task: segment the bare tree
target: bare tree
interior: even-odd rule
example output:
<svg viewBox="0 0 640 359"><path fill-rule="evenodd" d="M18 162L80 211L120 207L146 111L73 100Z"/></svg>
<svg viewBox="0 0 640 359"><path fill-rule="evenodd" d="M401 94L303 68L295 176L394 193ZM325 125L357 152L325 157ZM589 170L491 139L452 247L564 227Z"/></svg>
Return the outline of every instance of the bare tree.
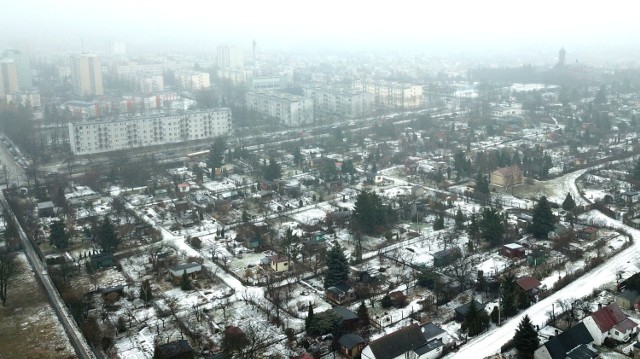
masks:
<svg viewBox="0 0 640 359"><path fill-rule="evenodd" d="M11 278L16 274L17 268L17 263L15 260L15 255L4 249L0 251L0 300L2 301L2 305L5 306L7 297L7 291L9 284Z"/></svg>
<svg viewBox="0 0 640 359"><path fill-rule="evenodd" d="M241 355L238 357L249 359L255 359L260 358L266 347L270 344L270 340L273 338L273 334L268 331L264 327L260 327L256 321L248 321L247 324L243 328L243 332L245 333L247 341L245 346L241 350Z"/></svg>
<svg viewBox="0 0 640 359"><path fill-rule="evenodd" d="M476 260L472 256L472 254L468 251L464 250L452 260L450 264L445 271L445 272L453 277L460 285L462 292L465 289L475 268L476 264Z"/></svg>

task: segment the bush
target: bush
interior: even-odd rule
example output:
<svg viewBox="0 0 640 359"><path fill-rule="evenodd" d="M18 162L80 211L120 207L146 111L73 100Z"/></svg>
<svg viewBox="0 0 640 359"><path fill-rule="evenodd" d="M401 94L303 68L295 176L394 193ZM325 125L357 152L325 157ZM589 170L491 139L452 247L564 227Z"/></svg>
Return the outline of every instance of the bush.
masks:
<svg viewBox="0 0 640 359"><path fill-rule="evenodd" d="M504 353L513 349L514 347L515 349L515 344L513 339L511 339L501 347L501 353Z"/></svg>
<svg viewBox="0 0 640 359"><path fill-rule="evenodd" d="M189 240L189 244L195 249L198 250L202 248L202 243L201 239L197 237L194 237Z"/></svg>

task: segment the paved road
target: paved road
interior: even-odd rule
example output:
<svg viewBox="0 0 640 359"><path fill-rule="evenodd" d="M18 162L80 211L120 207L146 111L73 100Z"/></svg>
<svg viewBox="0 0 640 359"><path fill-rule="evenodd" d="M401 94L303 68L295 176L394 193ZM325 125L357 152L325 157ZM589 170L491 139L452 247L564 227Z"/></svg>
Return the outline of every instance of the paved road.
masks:
<svg viewBox="0 0 640 359"><path fill-rule="evenodd" d="M51 304L64 328L66 333L78 356L84 359L94 359L95 357L60 296L53 284L46 269L43 265L21 226L18 226L20 240L27 258L37 278L44 288ZM14 179L10 181L19 183L24 180L23 169L16 163L3 142L0 141L0 161L12 175ZM0 195L0 205L8 210L16 223L19 223L10 209L4 195Z"/></svg>
<svg viewBox="0 0 640 359"><path fill-rule="evenodd" d="M18 226L19 234L22 246L26 254L28 260L37 278L43 286L49 298L50 302L66 332L78 356L84 359L91 359L95 358L84 337L80 331L52 282L47 271L39 259L37 254L28 239L21 226ZM0 198L1 205L8 210L13 217L14 221L18 223L3 194Z"/></svg>

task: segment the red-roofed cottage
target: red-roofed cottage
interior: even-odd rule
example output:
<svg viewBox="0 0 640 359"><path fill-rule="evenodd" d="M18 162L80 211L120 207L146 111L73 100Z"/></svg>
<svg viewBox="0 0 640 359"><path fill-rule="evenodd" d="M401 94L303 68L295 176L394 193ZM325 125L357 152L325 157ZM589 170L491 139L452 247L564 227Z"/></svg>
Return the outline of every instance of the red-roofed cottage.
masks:
<svg viewBox="0 0 640 359"><path fill-rule="evenodd" d="M601 345L606 338L611 338L625 343L633 334L637 333L638 324L629 318L622 311L618 305L614 303L601 308L583 320L583 322L594 339L594 344Z"/></svg>

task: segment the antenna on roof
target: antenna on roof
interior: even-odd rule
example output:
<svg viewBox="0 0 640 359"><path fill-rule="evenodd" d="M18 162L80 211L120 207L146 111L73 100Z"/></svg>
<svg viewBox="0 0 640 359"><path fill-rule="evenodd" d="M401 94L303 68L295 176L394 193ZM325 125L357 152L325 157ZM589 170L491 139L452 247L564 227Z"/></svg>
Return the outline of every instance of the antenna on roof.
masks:
<svg viewBox="0 0 640 359"><path fill-rule="evenodd" d="M81 38L82 51L83 55L85 53L84 40L85 39Z"/></svg>

